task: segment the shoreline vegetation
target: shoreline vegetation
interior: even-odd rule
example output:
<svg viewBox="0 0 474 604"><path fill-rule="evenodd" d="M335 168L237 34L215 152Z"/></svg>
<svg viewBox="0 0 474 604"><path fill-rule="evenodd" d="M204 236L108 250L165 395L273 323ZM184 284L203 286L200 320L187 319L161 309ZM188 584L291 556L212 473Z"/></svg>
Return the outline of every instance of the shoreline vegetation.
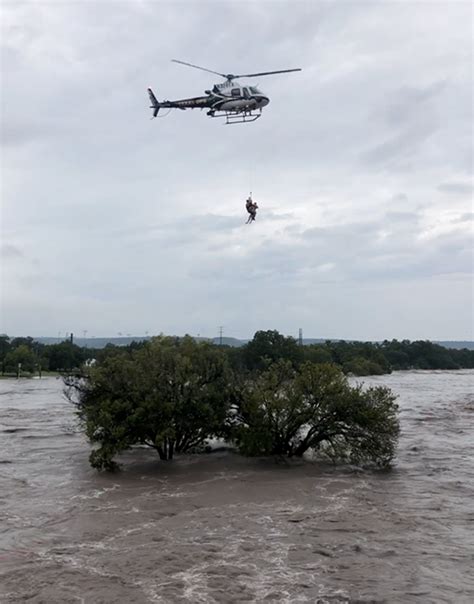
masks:
<svg viewBox="0 0 474 604"><path fill-rule="evenodd" d="M316 364L329 363L337 365L345 375L362 376L387 374L399 370L454 370L474 367L474 350L448 348L430 341L386 340L380 343L337 341L328 340L322 343L299 345L296 339L282 335L277 331L257 331L252 340L240 347L236 347L206 342L211 346L217 347L225 353L233 367L250 370L261 369L267 362L279 359L288 360L296 367L307 361ZM4 334L0 336L0 377L30 377L65 374L89 364L101 363L107 358L123 352L130 353L147 345L150 340L132 341L125 345L108 344L104 347L79 346L68 339L58 343L49 344L40 342L31 337L10 338Z"/></svg>

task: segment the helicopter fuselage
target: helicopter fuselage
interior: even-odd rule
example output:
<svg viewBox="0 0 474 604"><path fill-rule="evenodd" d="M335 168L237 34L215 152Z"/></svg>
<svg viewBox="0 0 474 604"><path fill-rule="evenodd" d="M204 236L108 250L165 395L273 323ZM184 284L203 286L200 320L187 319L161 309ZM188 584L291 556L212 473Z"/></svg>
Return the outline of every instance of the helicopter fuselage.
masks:
<svg viewBox="0 0 474 604"><path fill-rule="evenodd" d="M212 91L205 91L209 94L214 97L212 104L213 109L223 111L232 111L239 112L254 109L261 109L269 104L269 98L265 95L255 86L245 85L241 85L233 81L215 85Z"/></svg>
<svg viewBox="0 0 474 604"><path fill-rule="evenodd" d="M229 115L239 116L240 115L249 116L257 118L260 114L254 115L252 111L261 110L270 102L269 98L255 86L245 85L241 85L233 81L221 84L217 84L210 90L205 91L206 96L185 98L171 101L167 100L159 102L154 95L150 88L148 89L151 102L151 107L154 111L154 117L160 108L193 109L197 108L204 109L208 109L207 116L214 117L225 117Z"/></svg>

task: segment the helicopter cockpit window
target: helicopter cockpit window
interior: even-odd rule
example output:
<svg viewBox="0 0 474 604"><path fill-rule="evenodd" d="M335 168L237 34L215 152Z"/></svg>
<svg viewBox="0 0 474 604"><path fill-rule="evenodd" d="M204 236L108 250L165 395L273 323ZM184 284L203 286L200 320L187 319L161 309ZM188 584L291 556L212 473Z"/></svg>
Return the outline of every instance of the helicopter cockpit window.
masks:
<svg viewBox="0 0 474 604"><path fill-rule="evenodd" d="M248 99L250 95L249 94L248 88L245 87L241 90L243 90L243 94L244 98Z"/></svg>
<svg viewBox="0 0 474 604"><path fill-rule="evenodd" d="M249 88L252 94L260 94L260 90L259 92L258 88L250 86Z"/></svg>
<svg viewBox="0 0 474 604"><path fill-rule="evenodd" d="M233 88L231 91L231 95L234 97L240 97L240 89L238 88Z"/></svg>

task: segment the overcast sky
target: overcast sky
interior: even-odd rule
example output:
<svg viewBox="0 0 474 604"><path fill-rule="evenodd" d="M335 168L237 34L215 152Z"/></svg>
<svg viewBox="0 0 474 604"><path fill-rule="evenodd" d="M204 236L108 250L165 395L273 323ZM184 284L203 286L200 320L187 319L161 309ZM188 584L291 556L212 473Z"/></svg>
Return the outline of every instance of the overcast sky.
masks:
<svg viewBox="0 0 474 604"><path fill-rule="evenodd" d="M296 337L301 326L305 337L444 339L474 339L472 314L473 236L472 2L443 1L211 2L91 1L1 2L1 136L1 216L2 254L0 331L13 335L102 335L160 333L216 336L220 324L226 336L251 337L257 329L274 329ZM220 78L170 62L174 57L219 71L236 73L301 67L304 71L254 80L271 99L259 121L230 127L198 110L174 113L152 121L146 89L150 85L160 100L200 95ZM256 222L247 227L244 203L250 190L260 207Z"/></svg>

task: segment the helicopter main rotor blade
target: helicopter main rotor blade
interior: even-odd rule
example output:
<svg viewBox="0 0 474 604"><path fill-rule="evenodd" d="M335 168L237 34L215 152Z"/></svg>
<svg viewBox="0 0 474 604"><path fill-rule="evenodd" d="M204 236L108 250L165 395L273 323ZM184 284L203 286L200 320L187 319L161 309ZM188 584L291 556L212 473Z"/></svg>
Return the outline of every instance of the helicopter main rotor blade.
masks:
<svg viewBox="0 0 474 604"><path fill-rule="evenodd" d="M257 77L276 74L287 73L291 72L302 71L302 69L300 68L294 68L296 69L275 70L277 71L262 72L258 73L246 74L233 75L233 78L253 77Z"/></svg>
<svg viewBox="0 0 474 604"><path fill-rule="evenodd" d="M225 78L228 77L224 74L205 68L179 60L173 59L172 62L174 62L188 66L205 71L211 73L218 75Z"/></svg>

